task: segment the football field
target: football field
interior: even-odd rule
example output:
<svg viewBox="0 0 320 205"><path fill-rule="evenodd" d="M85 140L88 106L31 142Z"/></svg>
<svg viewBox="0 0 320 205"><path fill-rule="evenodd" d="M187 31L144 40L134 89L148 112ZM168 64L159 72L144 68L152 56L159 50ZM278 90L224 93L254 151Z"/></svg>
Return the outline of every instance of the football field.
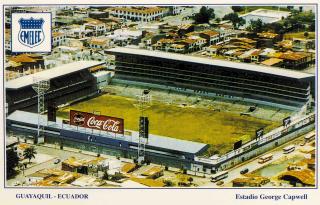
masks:
<svg viewBox="0 0 320 205"><path fill-rule="evenodd" d="M241 116L237 113L210 110L202 108L186 107L175 105L170 105L159 102L152 102L150 106L146 109L145 113L149 118L149 133L160 135L181 139L199 142L206 143L211 145L209 151L211 155L213 152L222 154L233 148L233 143L241 139L244 142L248 141L255 135L255 131L261 127L265 127L265 132L276 127L279 123L247 116ZM140 114L136 99L113 95L103 95L98 97L69 106L58 110L57 116L65 118L68 118L70 109L88 112L99 112L103 115L113 116L124 119L125 129L134 130L138 131L138 122Z"/></svg>

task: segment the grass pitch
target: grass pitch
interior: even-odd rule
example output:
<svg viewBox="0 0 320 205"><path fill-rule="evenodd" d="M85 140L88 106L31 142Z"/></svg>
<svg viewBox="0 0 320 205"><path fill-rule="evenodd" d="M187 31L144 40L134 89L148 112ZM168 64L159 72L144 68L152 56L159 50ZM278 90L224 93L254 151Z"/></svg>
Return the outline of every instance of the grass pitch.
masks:
<svg viewBox="0 0 320 205"><path fill-rule="evenodd" d="M169 105L158 102L153 102L145 112L149 119L149 133L160 135L181 139L205 143L210 144L209 154L216 153L221 154L233 149L233 143L241 139L244 142L248 141L255 135L255 131L259 128L264 127L266 132L276 127L279 123L263 120L248 116L241 116L238 114L227 112L217 112L212 110L199 108L187 107L182 107L175 105ZM82 102L81 102L59 110L57 116L65 118L69 118L69 111L70 109L88 112L100 111L101 115L105 115L117 117L124 119L125 129L134 130L138 130L138 121L140 114L137 103L135 99L111 95L104 95Z"/></svg>

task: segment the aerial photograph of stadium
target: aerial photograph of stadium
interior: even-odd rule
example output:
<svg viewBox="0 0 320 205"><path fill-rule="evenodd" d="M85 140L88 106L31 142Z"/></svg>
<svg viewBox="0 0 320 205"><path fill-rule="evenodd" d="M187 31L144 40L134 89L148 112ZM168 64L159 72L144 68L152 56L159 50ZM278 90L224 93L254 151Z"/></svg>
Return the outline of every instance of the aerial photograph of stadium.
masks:
<svg viewBox="0 0 320 205"><path fill-rule="evenodd" d="M110 188L162 188L173 187L177 188L284 187L288 188L305 187L316 187L316 115L317 111L316 80L317 36L316 29L316 7L311 5L206 5L200 6L126 5L51 5L47 6L5 6L4 71L5 142L6 146L5 157L6 187ZM51 52L35 52L17 51L13 39L18 36L20 43L36 49L48 35L43 31L44 19L28 15L50 13ZM26 16L19 20L20 28L12 25L16 15Z"/></svg>

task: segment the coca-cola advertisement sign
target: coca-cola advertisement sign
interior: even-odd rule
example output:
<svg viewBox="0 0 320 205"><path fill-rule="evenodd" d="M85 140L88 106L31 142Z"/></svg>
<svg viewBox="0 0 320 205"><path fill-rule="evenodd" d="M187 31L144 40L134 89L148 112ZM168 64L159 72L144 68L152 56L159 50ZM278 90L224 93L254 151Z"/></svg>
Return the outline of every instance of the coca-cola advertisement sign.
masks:
<svg viewBox="0 0 320 205"><path fill-rule="evenodd" d="M78 126L83 127L111 132L121 134L125 133L124 132L124 120L120 118L113 117L101 115L97 115L90 113L82 112L80 111L70 110L70 125Z"/></svg>

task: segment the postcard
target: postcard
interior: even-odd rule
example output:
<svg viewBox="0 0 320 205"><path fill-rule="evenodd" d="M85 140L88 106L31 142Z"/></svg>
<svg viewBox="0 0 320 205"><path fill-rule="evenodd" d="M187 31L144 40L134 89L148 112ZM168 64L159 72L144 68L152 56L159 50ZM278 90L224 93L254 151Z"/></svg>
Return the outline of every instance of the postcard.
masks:
<svg viewBox="0 0 320 205"><path fill-rule="evenodd" d="M0 31L2 39L2 87L1 97L3 114L1 134L3 142L1 195L5 204L139 204L174 204L214 203L235 204L312 204L319 199L318 174L318 7L319 1L271 1L267 3L260 1L180 1L176 2L158 1L125 1L86 1L57 2L45 1L26 2L5 0L2 5L2 27Z"/></svg>

